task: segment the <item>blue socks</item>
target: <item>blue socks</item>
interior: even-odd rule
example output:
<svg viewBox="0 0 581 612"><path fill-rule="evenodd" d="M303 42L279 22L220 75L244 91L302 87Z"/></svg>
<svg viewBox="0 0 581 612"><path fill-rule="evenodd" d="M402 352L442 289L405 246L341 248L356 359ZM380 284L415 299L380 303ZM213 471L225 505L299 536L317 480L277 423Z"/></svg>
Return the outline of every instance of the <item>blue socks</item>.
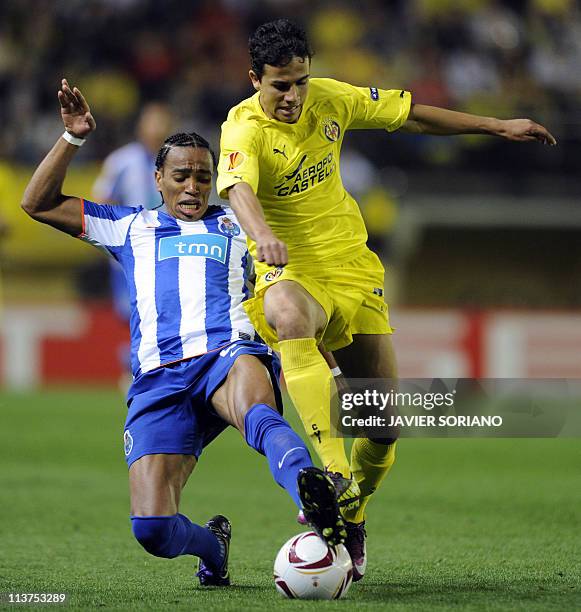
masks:
<svg viewBox="0 0 581 612"><path fill-rule="evenodd" d="M308 451L302 439L292 429L286 420L273 408L265 404L256 404L247 413L245 417L245 435L248 445L267 457L271 472L276 482L288 492L299 509L303 508L297 490L297 479L299 470L313 465Z"/></svg>
<svg viewBox="0 0 581 612"><path fill-rule="evenodd" d="M178 514L171 516L161 516L131 517L133 532L136 538L147 552L158 557L173 558L182 555L195 555L202 558L206 564L212 567L219 567L224 559L224 552L218 539L210 530L193 523L185 515Z"/></svg>

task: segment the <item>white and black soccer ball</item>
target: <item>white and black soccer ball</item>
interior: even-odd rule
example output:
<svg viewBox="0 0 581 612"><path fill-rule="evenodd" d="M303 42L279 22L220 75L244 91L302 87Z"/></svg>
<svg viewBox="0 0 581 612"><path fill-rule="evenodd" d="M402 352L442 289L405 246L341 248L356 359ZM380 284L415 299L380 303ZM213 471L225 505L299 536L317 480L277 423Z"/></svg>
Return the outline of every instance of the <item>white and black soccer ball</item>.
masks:
<svg viewBox="0 0 581 612"><path fill-rule="evenodd" d="M280 550L275 560L274 567L274 579L277 590L287 598L295 599L321 599L325 600L338 599L345 595L351 585L353 570L351 558L343 543L335 547L329 547L315 532L311 531L298 534L287 541Z"/></svg>

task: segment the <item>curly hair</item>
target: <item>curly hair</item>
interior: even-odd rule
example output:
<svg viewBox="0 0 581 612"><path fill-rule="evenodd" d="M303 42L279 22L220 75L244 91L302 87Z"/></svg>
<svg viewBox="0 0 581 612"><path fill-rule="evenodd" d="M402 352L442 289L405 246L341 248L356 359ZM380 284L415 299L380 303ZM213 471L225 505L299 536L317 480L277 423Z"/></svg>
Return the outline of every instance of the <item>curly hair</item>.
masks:
<svg viewBox="0 0 581 612"><path fill-rule="evenodd" d="M169 150L175 146L188 146L196 148L206 148L210 153L215 168L217 163L215 154L207 140L201 136L194 132L189 133L177 133L167 137L158 152L156 157L155 164L156 169L160 171L163 166Z"/></svg>
<svg viewBox="0 0 581 612"><path fill-rule="evenodd" d="M291 62L293 57L306 58L312 59L313 52L307 39L305 31L298 25L286 19L280 19L260 25L249 39L249 50L251 61L251 67L260 80L263 76L265 64L278 67L286 66Z"/></svg>

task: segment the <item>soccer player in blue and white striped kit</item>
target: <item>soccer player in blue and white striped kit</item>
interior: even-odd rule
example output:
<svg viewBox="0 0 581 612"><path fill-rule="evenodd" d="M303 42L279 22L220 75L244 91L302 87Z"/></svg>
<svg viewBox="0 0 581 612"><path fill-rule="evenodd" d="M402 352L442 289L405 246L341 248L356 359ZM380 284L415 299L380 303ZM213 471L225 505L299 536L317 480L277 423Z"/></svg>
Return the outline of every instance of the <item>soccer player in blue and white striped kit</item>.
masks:
<svg viewBox="0 0 581 612"><path fill-rule="evenodd" d="M200 557L198 576L202 585L229 585L228 558L231 529L229 521L219 514L200 527L179 512L180 494L204 447L230 424L238 429L251 447L266 456L275 481L286 490L319 534L331 544L342 542L346 535L331 480L313 465L305 445L280 414L279 360L256 336L241 304L247 297L246 278L249 257L244 234L229 208L208 205L215 160L208 143L196 134L178 134L166 139L156 159L156 183L165 203L163 209L151 211L144 208L102 205L62 194L62 186L70 160L96 125L82 93L64 81L58 93L65 132L35 171L24 193L22 207L33 218L98 246L119 261L125 270L131 301L131 338L133 383L128 393L128 413L124 433L125 453L129 467L132 529L136 538L150 554L168 558L188 554Z"/></svg>

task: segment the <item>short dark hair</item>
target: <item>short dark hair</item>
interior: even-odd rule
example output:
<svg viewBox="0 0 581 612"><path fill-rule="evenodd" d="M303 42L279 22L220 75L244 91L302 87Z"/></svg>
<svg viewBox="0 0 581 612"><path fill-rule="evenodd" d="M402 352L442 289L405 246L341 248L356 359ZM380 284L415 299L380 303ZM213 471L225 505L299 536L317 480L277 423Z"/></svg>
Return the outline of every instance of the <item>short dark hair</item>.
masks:
<svg viewBox="0 0 581 612"><path fill-rule="evenodd" d="M313 52L309 44L305 31L298 25L286 19L280 19L260 25L249 39L249 50L251 61L251 67L260 80L263 76L265 64L280 67L288 65L293 57L306 58L312 59Z"/></svg>
<svg viewBox="0 0 581 612"><path fill-rule="evenodd" d="M163 166L169 150L175 146L188 146L196 148L204 148L208 150L212 158L213 165L215 167L217 163L215 154L207 140L195 132L189 133L177 133L167 137L158 152L156 157L155 164L156 169L160 171Z"/></svg>

